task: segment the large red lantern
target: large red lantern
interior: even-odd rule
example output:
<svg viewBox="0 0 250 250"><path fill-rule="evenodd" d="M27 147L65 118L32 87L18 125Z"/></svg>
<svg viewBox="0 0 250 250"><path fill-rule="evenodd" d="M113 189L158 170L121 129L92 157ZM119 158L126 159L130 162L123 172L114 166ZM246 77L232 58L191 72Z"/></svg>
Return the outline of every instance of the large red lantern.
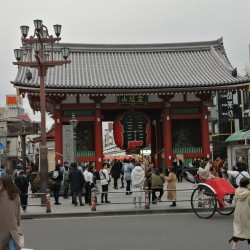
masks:
<svg viewBox="0 0 250 250"><path fill-rule="evenodd" d="M146 147L150 144L151 140L151 123L149 118L143 113L138 111L129 111L121 114L117 116L114 122L113 128L114 132L114 139L117 146L122 149L127 150L135 150L142 149Z"/></svg>

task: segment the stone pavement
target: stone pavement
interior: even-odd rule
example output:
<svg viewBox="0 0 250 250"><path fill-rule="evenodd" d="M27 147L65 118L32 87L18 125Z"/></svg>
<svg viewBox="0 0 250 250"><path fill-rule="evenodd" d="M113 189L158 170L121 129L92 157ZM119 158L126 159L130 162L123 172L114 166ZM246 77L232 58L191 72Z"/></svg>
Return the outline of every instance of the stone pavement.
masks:
<svg viewBox="0 0 250 250"><path fill-rule="evenodd" d="M100 204L100 195L97 195L97 203L101 205L96 205L96 211L91 211L91 207L87 203L83 206L75 206L71 203L72 201L71 196L67 199L63 199L63 197L60 197L59 201L62 205L54 205L54 199L55 198L51 197L51 213L46 213L46 207L41 205L41 198L32 198L29 195L27 211L25 212L22 211L22 219L36 218L57 217L73 217L94 216L117 215L141 214L166 213L170 213L191 212L191 205L190 201L192 192L194 188L194 184L190 183L185 180L182 181L184 182L176 184L177 188L177 207L170 207L171 201L170 203L167 199L166 183L165 182L164 193L161 201L156 204L150 204L150 209L145 209L145 205L144 192L142 199L142 208L135 208L132 202L133 198L132 195L125 195L126 191L125 188L113 189L112 183L110 184L109 189L109 194L108 199L112 203L104 204ZM97 184L100 191L101 189L100 184Z"/></svg>

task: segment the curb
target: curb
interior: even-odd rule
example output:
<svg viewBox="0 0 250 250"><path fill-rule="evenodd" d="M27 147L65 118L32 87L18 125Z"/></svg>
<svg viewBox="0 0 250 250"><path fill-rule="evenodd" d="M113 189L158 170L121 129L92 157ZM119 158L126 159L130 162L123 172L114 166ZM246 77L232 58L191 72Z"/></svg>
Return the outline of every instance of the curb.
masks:
<svg viewBox="0 0 250 250"><path fill-rule="evenodd" d="M158 210L152 209L148 209L132 210L108 211L97 211L87 212L81 213L83 212L77 213L57 213L29 214L22 214L21 218L24 219L31 219L52 218L56 218L77 217L87 217L102 216L127 215L135 215L156 214L163 214L184 213L192 213L192 209L190 208L181 208L179 209L156 209Z"/></svg>

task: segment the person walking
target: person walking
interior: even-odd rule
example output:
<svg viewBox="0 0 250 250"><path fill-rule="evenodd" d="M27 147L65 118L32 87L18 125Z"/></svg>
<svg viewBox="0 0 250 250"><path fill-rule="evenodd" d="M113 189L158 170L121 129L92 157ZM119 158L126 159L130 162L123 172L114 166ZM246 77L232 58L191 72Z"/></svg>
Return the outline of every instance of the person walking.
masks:
<svg viewBox="0 0 250 250"><path fill-rule="evenodd" d="M235 204L236 202L234 214L233 231L233 237L229 240L229 244L232 240L232 250L235 250L239 241L242 241L247 240L248 244L250 244L250 189L250 179L246 177L242 177L239 183L239 188L236 189L235 194Z"/></svg>
<svg viewBox="0 0 250 250"><path fill-rule="evenodd" d="M124 179L126 182L126 195L128 195L132 194L131 189L131 173L133 168L131 163L128 161L130 160L124 159L123 164L122 171L124 174Z"/></svg>
<svg viewBox="0 0 250 250"><path fill-rule="evenodd" d="M131 173L131 186L133 198L133 202L135 209L137 206L137 202L139 205L140 208L141 206L142 194L141 190L142 192L144 182L145 174L144 170L139 162L137 162Z"/></svg>
<svg viewBox="0 0 250 250"><path fill-rule="evenodd" d="M77 198L78 196L80 206L84 206L83 202L82 201L82 190L84 183L84 178L82 172L78 169L76 161L70 164L71 170L69 173L69 181L72 193L72 203L76 206L78 205Z"/></svg>
<svg viewBox="0 0 250 250"><path fill-rule="evenodd" d="M21 208L22 206L23 211L26 211L28 200L28 190L29 184L27 176L25 174L24 170L20 170L17 175L17 177L14 182L15 182L16 185L20 192L19 194L21 203Z"/></svg>
<svg viewBox="0 0 250 250"><path fill-rule="evenodd" d="M24 247L24 238L21 232L20 227L21 216L20 207L19 191L13 182L11 176L6 175L0 177L0 249L19 250Z"/></svg>
<svg viewBox="0 0 250 250"><path fill-rule="evenodd" d="M165 181L163 174L161 174L159 168L155 168L153 173L150 178L152 193L152 204L157 204L157 201L161 201L161 199L163 195L164 192L163 189ZM158 197L156 196L156 192L158 192L160 193Z"/></svg>
<svg viewBox="0 0 250 250"><path fill-rule="evenodd" d="M172 165L174 166L174 170L176 174L178 181L178 182L182 182L183 176L182 177L183 167L183 163L181 159L178 158L180 157L176 157L174 160Z"/></svg>
<svg viewBox="0 0 250 250"><path fill-rule="evenodd" d="M110 203L110 201L108 199L108 188L110 180L110 177L107 169L108 165L107 163L103 163L102 165L102 169L99 172L100 180L102 188L101 199L101 203L104 203L104 196L105 198L105 203Z"/></svg>
<svg viewBox="0 0 250 250"><path fill-rule="evenodd" d="M59 196L61 184L61 182L63 178L62 174L60 170L60 164L56 164L55 169L52 173L52 179L53 183L52 190L54 195L55 203L53 204L57 205L61 205L61 203L59 203Z"/></svg>
<svg viewBox="0 0 250 250"><path fill-rule="evenodd" d="M174 169L173 165L172 167L169 168L169 175L164 178L167 180L167 191L168 189L167 195L167 199L171 201L172 201L171 207L175 207L176 205L176 179L177 179Z"/></svg>

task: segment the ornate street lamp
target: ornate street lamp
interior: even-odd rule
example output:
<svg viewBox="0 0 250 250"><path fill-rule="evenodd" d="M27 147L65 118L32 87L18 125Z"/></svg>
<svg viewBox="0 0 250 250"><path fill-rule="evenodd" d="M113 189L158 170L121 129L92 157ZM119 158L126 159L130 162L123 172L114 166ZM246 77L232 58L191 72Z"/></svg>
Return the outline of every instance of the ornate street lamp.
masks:
<svg viewBox="0 0 250 250"><path fill-rule="evenodd" d="M78 124L78 121L75 117L74 112L72 115L72 119L69 121L73 128L73 134L74 150L74 160L76 163L76 128Z"/></svg>
<svg viewBox="0 0 250 250"><path fill-rule="evenodd" d="M18 49L14 50L15 56L17 62L13 62L14 65L18 65L20 67L26 67L27 69L26 76L28 81L32 79L32 75L29 68L34 68L38 70L38 75L40 79L40 100L41 122L41 134L40 157L40 173L41 181L40 192L45 194L48 184L48 162L47 155L48 151L46 143L46 103L45 98L46 94L45 83L45 79L47 72L48 68L62 65L72 62L69 60L67 60L69 53L69 48L65 49L63 56L64 60L53 60L53 44L61 40L60 35L61 29L61 25L54 25L54 28L56 37L49 34L47 27L43 24L42 20L34 20L34 24L35 28L33 36L28 37L29 27L24 25L20 27L22 36L22 49ZM46 198L44 194L41 197L41 204L45 205ZM48 44L52 45L49 47L51 58L46 51L45 54L45 45L48 52ZM23 57L25 57L25 61Z"/></svg>

